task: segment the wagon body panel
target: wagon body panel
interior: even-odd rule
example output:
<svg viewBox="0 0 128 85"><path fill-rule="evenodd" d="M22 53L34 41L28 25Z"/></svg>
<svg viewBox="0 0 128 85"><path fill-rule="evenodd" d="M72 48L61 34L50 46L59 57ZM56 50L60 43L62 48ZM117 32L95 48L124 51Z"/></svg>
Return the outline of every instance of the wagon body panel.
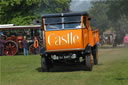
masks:
<svg viewBox="0 0 128 85"><path fill-rule="evenodd" d="M92 33L93 33L94 45L98 43L99 41L99 31L97 30L93 30Z"/></svg>
<svg viewBox="0 0 128 85"><path fill-rule="evenodd" d="M95 44L94 43L93 33L90 29L88 36L89 36L89 43L91 46L92 48Z"/></svg>
<svg viewBox="0 0 128 85"><path fill-rule="evenodd" d="M86 48L87 44L88 46L89 40L89 34L88 36L89 33L87 28L83 28L85 29L81 29L83 30L83 35L82 33L83 39L83 47Z"/></svg>
<svg viewBox="0 0 128 85"><path fill-rule="evenodd" d="M46 31L45 34L45 38L46 42L45 40L46 46L46 52L50 52L61 51L69 51L76 50L80 50L84 49L84 42L83 38L82 34L83 35L82 31L84 30L80 29L73 29L71 30L62 30L50 31Z"/></svg>
<svg viewBox="0 0 128 85"><path fill-rule="evenodd" d="M42 16L42 28L44 31L44 41L46 41L42 44L44 44L45 51L49 53L52 52L62 52L71 51L78 50L76 51L84 50L89 46L93 47L92 48L96 46L99 41L99 34L98 30L92 30L91 26L89 25L89 21L90 19L87 13L86 12L84 13L69 13L53 14L47 14ZM74 28L74 23L77 26L75 27ZM79 22L79 26L78 24ZM67 26L68 25L70 26Z"/></svg>

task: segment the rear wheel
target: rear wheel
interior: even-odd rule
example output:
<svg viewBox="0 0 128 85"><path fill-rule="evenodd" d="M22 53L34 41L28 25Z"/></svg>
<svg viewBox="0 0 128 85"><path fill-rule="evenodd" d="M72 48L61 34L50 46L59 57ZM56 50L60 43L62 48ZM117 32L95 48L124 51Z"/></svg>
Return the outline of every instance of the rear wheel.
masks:
<svg viewBox="0 0 128 85"><path fill-rule="evenodd" d="M47 58L43 56L41 58L41 68L42 72L48 72L49 71L48 58Z"/></svg>
<svg viewBox="0 0 128 85"><path fill-rule="evenodd" d="M85 62L86 68L88 71L92 71L93 65L93 58L91 52L89 55L88 53L85 57Z"/></svg>
<svg viewBox="0 0 128 85"><path fill-rule="evenodd" d="M5 45L4 50L4 54L7 56L11 56L15 55L18 51L18 47L17 43L11 40L10 40L6 42Z"/></svg>
<svg viewBox="0 0 128 85"><path fill-rule="evenodd" d="M95 51L93 51L93 56L94 64L97 65L98 63L98 50L97 47Z"/></svg>
<svg viewBox="0 0 128 85"><path fill-rule="evenodd" d="M29 47L29 52L30 54L34 54L34 48L32 43ZM40 47L38 47L37 49L37 53L38 55L40 51Z"/></svg>

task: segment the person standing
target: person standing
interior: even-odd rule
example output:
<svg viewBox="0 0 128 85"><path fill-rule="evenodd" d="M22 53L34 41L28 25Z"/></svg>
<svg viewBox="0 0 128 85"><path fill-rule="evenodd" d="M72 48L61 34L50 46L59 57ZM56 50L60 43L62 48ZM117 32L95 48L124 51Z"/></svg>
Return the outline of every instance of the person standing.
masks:
<svg viewBox="0 0 128 85"><path fill-rule="evenodd" d="M4 50L4 49L5 39L4 41L0 35L0 56L3 56Z"/></svg>
<svg viewBox="0 0 128 85"><path fill-rule="evenodd" d="M128 34L126 34L125 38L124 36L124 40L123 43L124 41L124 46L127 47L128 47Z"/></svg>
<svg viewBox="0 0 128 85"><path fill-rule="evenodd" d="M34 47L33 45L34 49L34 54L37 55L38 54L38 50L39 44L37 37L34 37Z"/></svg>
<svg viewBox="0 0 128 85"><path fill-rule="evenodd" d="M24 39L22 42L23 46L24 56L27 56L28 54L28 44L25 36Z"/></svg>

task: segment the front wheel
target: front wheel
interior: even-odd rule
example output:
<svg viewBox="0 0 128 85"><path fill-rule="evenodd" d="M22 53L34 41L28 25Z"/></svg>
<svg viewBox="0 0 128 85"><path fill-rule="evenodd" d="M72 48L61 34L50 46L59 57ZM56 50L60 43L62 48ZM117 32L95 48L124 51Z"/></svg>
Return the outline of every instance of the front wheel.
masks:
<svg viewBox="0 0 128 85"><path fill-rule="evenodd" d="M88 53L85 57L85 64L86 68L88 71L92 71L93 65L93 58L91 52L89 55Z"/></svg>
<svg viewBox="0 0 128 85"><path fill-rule="evenodd" d="M94 64L97 65L98 63L98 49L95 50L97 51L93 51L93 56Z"/></svg>
<svg viewBox="0 0 128 85"><path fill-rule="evenodd" d="M41 58L41 71L44 72L48 72L49 70L48 62L48 58L47 58L43 56Z"/></svg>

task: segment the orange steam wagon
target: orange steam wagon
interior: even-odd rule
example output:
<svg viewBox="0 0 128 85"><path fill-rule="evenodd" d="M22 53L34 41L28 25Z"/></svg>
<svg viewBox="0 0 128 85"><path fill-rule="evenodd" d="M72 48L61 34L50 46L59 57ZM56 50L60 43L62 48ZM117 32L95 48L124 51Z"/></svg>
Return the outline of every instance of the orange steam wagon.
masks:
<svg viewBox="0 0 128 85"><path fill-rule="evenodd" d="M42 71L49 71L49 70L52 66L57 64L60 63L59 65L62 63L67 63L65 62L72 63L83 63L81 64L85 65L86 69L90 71L92 70L93 64L98 64L98 49L99 35L98 30L92 30L89 24L89 20L90 20L89 16L86 12L82 12L80 13L69 13L51 14L47 14L42 16L42 28L44 31L44 39L45 41L43 47L40 52L41 58L41 67Z"/></svg>

